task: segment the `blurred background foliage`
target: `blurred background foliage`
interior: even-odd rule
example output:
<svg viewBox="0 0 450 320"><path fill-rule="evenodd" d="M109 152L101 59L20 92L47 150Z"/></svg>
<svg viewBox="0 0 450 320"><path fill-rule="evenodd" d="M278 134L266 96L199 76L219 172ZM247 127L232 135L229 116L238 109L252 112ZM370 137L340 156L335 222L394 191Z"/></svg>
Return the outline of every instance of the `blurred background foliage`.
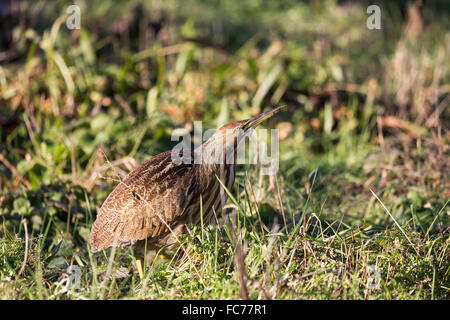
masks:
<svg viewBox="0 0 450 320"><path fill-rule="evenodd" d="M316 168L324 166L323 173L343 184L347 175L356 175L350 189L357 193L374 184L385 188L388 179L401 187L412 186L449 194L448 132L449 128L449 7L445 1L412 2L392 1L380 2L382 30L369 30L366 26L368 2L334 1L149 1L102 1L75 1L81 10L81 30L68 30L66 25L68 1L5 1L1 6L2 16L0 86L1 153L0 188L7 193L19 190L35 190L60 181L82 186L98 205L113 183L114 177L105 178L110 167L105 161L106 156L122 174L150 156L168 149L176 143L169 140L172 130L180 126L192 130L193 120L204 120L204 127L216 127L232 120L252 116L274 105L288 104L288 111L279 116L277 126L281 131L281 172L296 190L304 185L302 178Z"/></svg>
<svg viewBox="0 0 450 320"><path fill-rule="evenodd" d="M279 195L293 216L304 208L304 201L315 191L311 210L336 218L345 213L344 221L351 224L390 222L383 210L375 210L369 187L381 194L399 220L405 222L419 211L422 221L431 221L450 196L449 172L450 34L450 4L446 1L373 1L381 7L381 30L369 30L366 26L368 1L275 1L263 0L229 1L209 0L161 1L66 1L1 1L0 9L0 216L6 217L5 228L18 233L22 232L21 218L29 217L34 234L63 234L84 246L92 215L119 179L140 162L175 145L170 139L173 130L182 127L192 130L194 120L204 120L203 128L214 128L227 122L252 116L277 105L287 104L288 108L265 126L280 128L280 169L277 180L269 177L259 178L257 168L251 168L251 177L256 180L256 200L267 205L268 212L281 211ZM81 8L81 30L68 30L66 9L73 2ZM436 231L448 233L448 208L435 226ZM237 181L245 181L242 171Z"/></svg>

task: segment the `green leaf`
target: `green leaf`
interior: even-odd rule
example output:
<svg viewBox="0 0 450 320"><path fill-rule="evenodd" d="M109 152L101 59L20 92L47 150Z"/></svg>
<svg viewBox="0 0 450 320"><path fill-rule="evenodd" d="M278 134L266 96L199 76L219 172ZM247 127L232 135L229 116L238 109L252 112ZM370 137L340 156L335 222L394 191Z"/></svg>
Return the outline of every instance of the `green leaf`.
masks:
<svg viewBox="0 0 450 320"><path fill-rule="evenodd" d="M13 207L14 212L20 214L25 214L30 213L31 209L31 205L29 200L24 198L18 198L14 200Z"/></svg>
<svg viewBox="0 0 450 320"><path fill-rule="evenodd" d="M56 268L67 268L69 264L68 263L65 258L61 257L56 257L51 260L47 266L47 268L53 269Z"/></svg>

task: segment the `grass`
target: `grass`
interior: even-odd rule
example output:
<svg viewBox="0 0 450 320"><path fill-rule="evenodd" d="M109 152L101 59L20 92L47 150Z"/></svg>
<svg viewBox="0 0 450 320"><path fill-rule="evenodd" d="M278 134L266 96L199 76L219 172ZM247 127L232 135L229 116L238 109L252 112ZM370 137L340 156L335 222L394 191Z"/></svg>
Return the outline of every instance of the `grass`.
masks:
<svg viewBox="0 0 450 320"><path fill-rule="evenodd" d="M0 39L0 231L0 298L8 299L448 299L450 287L449 220L449 103L448 18L449 6L438 1L421 7L411 4L383 3L381 32L365 29L366 4L359 2L304 2L229 1L207 6L197 1L131 2L115 3L104 0L92 4L80 1L83 29L70 31L65 28L66 1L21 1L4 20L9 22ZM177 144L169 138L176 128L192 129L194 120L203 120L203 130L239 119L243 119L284 103L288 108L263 125L280 130L280 168L276 176L261 176L261 166L242 165L238 168L236 182L217 225L190 227L191 232L179 240L188 257L181 261L160 258L160 253L149 252L143 281L135 271L133 250L116 248L93 254L89 251L89 232L99 206L121 178L140 162Z"/></svg>

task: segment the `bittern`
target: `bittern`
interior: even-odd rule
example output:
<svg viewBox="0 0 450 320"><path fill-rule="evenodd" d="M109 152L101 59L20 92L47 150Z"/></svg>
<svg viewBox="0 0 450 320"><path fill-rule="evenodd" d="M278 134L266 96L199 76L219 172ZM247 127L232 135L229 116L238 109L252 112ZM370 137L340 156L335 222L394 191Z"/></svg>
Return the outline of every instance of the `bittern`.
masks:
<svg viewBox="0 0 450 320"><path fill-rule="evenodd" d="M141 250L144 245L148 248L153 249L176 243L178 234L186 233L188 224L209 224L213 217L221 212L227 198L227 193L224 186L231 191L235 177L235 163L237 147L244 137L263 121L272 116L285 106L282 106L248 119L229 123L223 126L212 135L209 139L200 146L194 149L193 155L202 155L201 161L173 161L173 152L167 151L154 156L130 172L115 188L106 199L99 210L90 234L90 241L91 251L96 252L114 246L119 247L134 246ZM137 258L136 263L140 278L143 275L141 261Z"/></svg>

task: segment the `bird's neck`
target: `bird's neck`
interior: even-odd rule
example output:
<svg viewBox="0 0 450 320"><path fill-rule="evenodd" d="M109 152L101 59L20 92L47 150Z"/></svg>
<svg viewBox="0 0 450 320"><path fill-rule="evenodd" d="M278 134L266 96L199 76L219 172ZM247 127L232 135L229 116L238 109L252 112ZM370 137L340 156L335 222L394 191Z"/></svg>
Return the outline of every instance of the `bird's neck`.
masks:
<svg viewBox="0 0 450 320"><path fill-rule="evenodd" d="M216 179L216 176L220 176L225 170L228 166L235 164L236 156L234 148L229 148L224 144L220 143L216 143L216 141L209 139L204 143L200 146L195 149L196 156L200 161L198 169L202 172L201 176L205 178L204 184L208 184L211 179Z"/></svg>
<svg viewBox="0 0 450 320"><path fill-rule="evenodd" d="M195 149L196 156L200 159L200 164L207 169L212 170L217 170L220 166L234 164L236 159L236 139L232 139L232 141L225 141L221 139L217 139L214 135L204 143Z"/></svg>

